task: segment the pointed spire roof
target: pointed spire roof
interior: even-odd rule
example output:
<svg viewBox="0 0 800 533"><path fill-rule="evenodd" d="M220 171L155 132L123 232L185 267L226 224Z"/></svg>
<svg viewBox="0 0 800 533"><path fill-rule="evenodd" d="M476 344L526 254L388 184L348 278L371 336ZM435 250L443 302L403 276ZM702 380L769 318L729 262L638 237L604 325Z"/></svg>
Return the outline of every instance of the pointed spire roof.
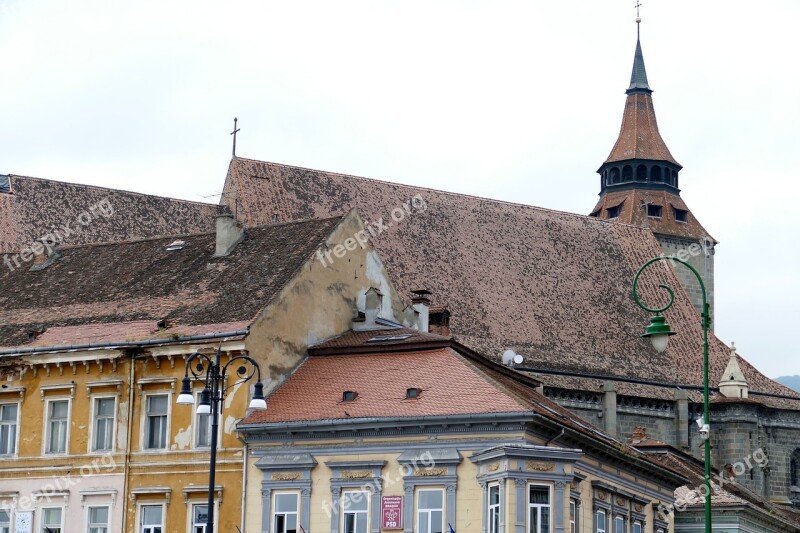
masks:
<svg viewBox="0 0 800 533"><path fill-rule="evenodd" d="M627 97L622 123L619 136L604 164L635 159L657 161L666 161L681 168L680 164L674 159L660 135L657 123L651 95L652 91L648 83L640 40L638 34L630 85L626 91Z"/></svg>
<svg viewBox="0 0 800 533"><path fill-rule="evenodd" d="M635 92L644 92L648 94L652 93L652 89L649 88L640 40L637 35L637 41L631 78L630 85L626 92L629 95Z"/></svg>

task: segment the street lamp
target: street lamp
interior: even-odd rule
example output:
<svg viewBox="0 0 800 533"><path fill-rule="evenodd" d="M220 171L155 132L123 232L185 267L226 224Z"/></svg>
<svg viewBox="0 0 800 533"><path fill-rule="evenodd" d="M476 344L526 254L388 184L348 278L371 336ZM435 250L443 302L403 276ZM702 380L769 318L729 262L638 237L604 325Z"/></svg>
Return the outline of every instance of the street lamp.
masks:
<svg viewBox="0 0 800 533"><path fill-rule="evenodd" d="M176 403L180 405L192 405L196 402L192 390L190 374L196 379L204 380L205 384L197 410L197 414L211 414L210 463L206 533L213 533L214 511L215 476L219 411L227 390L234 386L248 381L256 375L257 379L254 388L254 393L248 408L258 410L267 408L261 378L260 367L254 359L243 355L230 358L225 364L221 366L221 349L218 348L214 358L196 351L187 359L185 376L182 381L182 387ZM236 382L228 387L224 386L228 368L235 364L240 364L236 370Z"/></svg>
<svg viewBox="0 0 800 533"><path fill-rule="evenodd" d="M704 442L705 489L705 533L711 533L712 528L711 507L711 493L710 418L709 367L709 349L708 334L710 327L710 313L705 286L698 271L687 262L676 257L660 256L648 261L641 266L635 275L633 281L633 298L637 305L647 311L655 314L651 319L643 337L649 337L655 350L662 353L667 347L669 336L676 334L671 329L662 313L671 307L674 301L674 291L668 286L660 283L659 287L667 291L669 295L669 300L665 306L658 308L651 308L642 303L637 292L637 286L638 280L643 271L650 265L660 261L669 261L680 264L688 268L696 277L701 289L703 306L701 316L701 323L703 330L704 399L704 417L697 420L701 438Z"/></svg>

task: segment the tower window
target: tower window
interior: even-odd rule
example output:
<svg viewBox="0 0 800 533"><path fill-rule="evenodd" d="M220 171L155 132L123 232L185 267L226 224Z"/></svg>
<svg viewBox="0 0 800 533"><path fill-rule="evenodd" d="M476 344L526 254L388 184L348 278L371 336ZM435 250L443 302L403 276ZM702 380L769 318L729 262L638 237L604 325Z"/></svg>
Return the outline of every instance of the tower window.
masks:
<svg viewBox="0 0 800 533"><path fill-rule="evenodd" d="M657 166L653 166L651 170L651 181L654 182L662 182L662 174L661 167Z"/></svg>
<svg viewBox="0 0 800 533"><path fill-rule="evenodd" d="M620 214L621 203L620 205L614 206L606 209L606 218L609 219L618 218Z"/></svg>
<svg viewBox="0 0 800 533"><path fill-rule="evenodd" d="M688 222L688 211L683 209L673 208L674 212L674 217L677 222L681 222L684 223Z"/></svg>
<svg viewBox="0 0 800 533"><path fill-rule="evenodd" d="M641 164L642 165L638 165L636 172L636 180L639 181L647 181L647 169L645 165Z"/></svg>
<svg viewBox="0 0 800 533"><path fill-rule="evenodd" d="M0 175L0 193L10 193L10 179L8 175Z"/></svg>
<svg viewBox="0 0 800 533"><path fill-rule="evenodd" d="M612 184L616 184L620 182L620 172L618 168L612 168L610 172L610 183Z"/></svg>
<svg viewBox="0 0 800 533"><path fill-rule="evenodd" d="M631 166L629 165L625 165L622 172L623 174L622 179L623 177L623 182L632 181L633 178L632 173L633 175L633 170Z"/></svg>
<svg viewBox="0 0 800 533"><path fill-rule="evenodd" d="M662 206L651 204L647 204L647 216L654 218L662 218Z"/></svg>

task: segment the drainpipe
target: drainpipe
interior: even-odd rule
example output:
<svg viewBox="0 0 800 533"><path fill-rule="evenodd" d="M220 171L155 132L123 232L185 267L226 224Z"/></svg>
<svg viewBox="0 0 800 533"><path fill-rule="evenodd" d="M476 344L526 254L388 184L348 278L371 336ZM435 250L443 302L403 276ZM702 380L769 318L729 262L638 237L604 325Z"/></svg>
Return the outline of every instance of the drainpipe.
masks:
<svg viewBox="0 0 800 533"><path fill-rule="evenodd" d="M124 474L122 499L123 501L123 508L122 531L127 533L128 517L128 504L129 500L128 496L132 432L134 391L135 387L135 356L132 350L130 354L129 386L128 405L127 409L128 413L126 443L125 455L123 469Z"/></svg>
<svg viewBox="0 0 800 533"><path fill-rule="evenodd" d="M240 522L241 526L240 533L245 533L246 529L246 501L247 485L248 463L248 444L244 442L243 461L243 476L242 487L241 510L241 517Z"/></svg>

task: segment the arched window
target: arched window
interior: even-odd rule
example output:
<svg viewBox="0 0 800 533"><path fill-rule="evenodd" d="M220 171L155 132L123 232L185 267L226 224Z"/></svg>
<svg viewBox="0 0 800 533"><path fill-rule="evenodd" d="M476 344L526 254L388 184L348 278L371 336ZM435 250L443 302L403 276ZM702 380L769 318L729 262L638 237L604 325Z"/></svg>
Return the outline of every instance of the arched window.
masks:
<svg viewBox="0 0 800 533"><path fill-rule="evenodd" d="M662 178L661 167L657 166L653 166L651 170L651 181L656 182L662 182Z"/></svg>
<svg viewBox="0 0 800 533"><path fill-rule="evenodd" d="M623 182L632 181L633 178L632 173L633 171L631 166L626 164L623 168L622 174L622 178Z"/></svg>
<svg viewBox="0 0 800 533"><path fill-rule="evenodd" d="M672 184L674 187L678 187L678 175L677 171L672 170L674 171L670 172L672 173Z"/></svg>
<svg viewBox="0 0 800 533"><path fill-rule="evenodd" d="M644 164L640 164L637 168L636 173L636 180L639 181L647 181L647 168Z"/></svg>
<svg viewBox="0 0 800 533"><path fill-rule="evenodd" d="M616 168L616 167L611 169L610 174L611 183L616 184L620 182L620 173L619 168Z"/></svg>
<svg viewBox="0 0 800 533"><path fill-rule="evenodd" d="M798 479L800 476L800 449L796 449L792 455L790 461L790 482L791 486L798 487Z"/></svg>

